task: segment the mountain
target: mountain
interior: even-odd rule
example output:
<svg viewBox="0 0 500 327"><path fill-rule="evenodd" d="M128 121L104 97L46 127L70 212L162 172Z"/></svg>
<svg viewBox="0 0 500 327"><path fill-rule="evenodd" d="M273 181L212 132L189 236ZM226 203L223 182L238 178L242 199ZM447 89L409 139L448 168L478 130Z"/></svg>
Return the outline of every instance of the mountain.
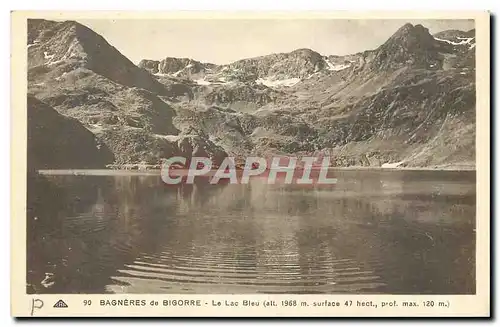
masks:
<svg viewBox="0 0 500 327"><path fill-rule="evenodd" d="M29 91L41 100L52 106L62 114L75 118L98 129L104 124L117 123L136 128L149 128L154 131L176 133L175 128L167 123L174 111L156 96L167 93L165 87L157 81L146 71L136 66L105 41L102 37L81 24L72 21L62 22L38 20L28 20L28 79Z"/></svg>
<svg viewBox="0 0 500 327"><path fill-rule="evenodd" d="M151 73L159 76L164 75L172 74L174 76L192 76L201 72L205 72L215 66L214 64L204 64L198 61L187 58L176 58L168 57L160 61L152 60L141 60L138 66L147 70Z"/></svg>
<svg viewBox="0 0 500 327"><path fill-rule="evenodd" d="M262 85L273 86L290 86L296 83L301 79L310 78L313 74L320 73L327 74L332 71L338 71L349 67L349 63L334 64L329 58L309 49L298 49L289 53L274 54L253 58L239 60L227 65L217 65L209 63L203 63L187 58L174 58L168 57L160 61L144 59L139 63L140 67L159 77L175 77L191 79L199 85L224 84L232 82L255 82Z"/></svg>
<svg viewBox="0 0 500 327"><path fill-rule="evenodd" d="M440 64L441 59L440 52L449 50L441 46L428 31L428 29L420 25L405 24L382 45L375 51L373 62L374 67L385 70L393 68L405 67L420 68L437 68Z"/></svg>
<svg viewBox="0 0 500 327"><path fill-rule="evenodd" d="M405 24L377 48L343 56L321 54L310 49L304 49L239 60L225 65L205 63L189 58L144 59L136 67L100 36L77 22L57 22L32 20L28 30L28 91L64 116L75 118L112 152L115 164L156 164L163 158L173 155L207 155L219 162L227 155L241 156L278 154L289 155L308 155L320 152L331 154L337 166L369 165L430 166L474 166L475 158L475 31L446 31L433 35L422 25Z"/></svg>
<svg viewBox="0 0 500 327"><path fill-rule="evenodd" d="M434 38L441 43L453 48L453 54L449 58L449 66L461 68L469 68L474 67L475 63L475 28L466 32L457 30L447 30L435 34Z"/></svg>
<svg viewBox="0 0 500 327"><path fill-rule="evenodd" d="M94 135L75 119L63 116L56 112L53 108L31 96L27 96L27 129L28 133L27 140L28 170L55 168L104 168L106 164L113 160L113 155L106 146L96 139Z"/></svg>
<svg viewBox="0 0 500 327"><path fill-rule="evenodd" d="M464 44L472 44L475 42L470 42L475 40L475 29L472 29L468 31L454 30L447 30L439 32L435 34L434 33L434 38L440 41L445 41Z"/></svg>
<svg viewBox="0 0 500 327"><path fill-rule="evenodd" d="M114 82L125 86L143 88L150 91L159 93L163 92L163 87L145 71L139 68L113 47L101 36L85 26L73 21L56 22L39 19L28 19L28 69L37 68L47 74L37 74L37 82L43 82L42 77L48 78L53 76L57 73L64 74L76 68L86 69L103 76Z"/></svg>

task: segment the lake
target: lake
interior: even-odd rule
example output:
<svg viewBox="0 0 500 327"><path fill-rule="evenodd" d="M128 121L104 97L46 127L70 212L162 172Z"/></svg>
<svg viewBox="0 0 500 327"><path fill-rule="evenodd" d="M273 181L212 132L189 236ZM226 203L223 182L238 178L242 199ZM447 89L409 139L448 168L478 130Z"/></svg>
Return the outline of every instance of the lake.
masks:
<svg viewBox="0 0 500 327"><path fill-rule="evenodd" d="M475 172L442 171L340 170L335 172L337 185L308 187L293 185L268 185L263 179L255 178L247 185L211 184L200 182L193 185L165 185L158 174L142 175L138 174L105 176L46 175L28 184L28 236L27 293L295 293L312 294L316 293L475 294L475 241L476 189Z"/></svg>

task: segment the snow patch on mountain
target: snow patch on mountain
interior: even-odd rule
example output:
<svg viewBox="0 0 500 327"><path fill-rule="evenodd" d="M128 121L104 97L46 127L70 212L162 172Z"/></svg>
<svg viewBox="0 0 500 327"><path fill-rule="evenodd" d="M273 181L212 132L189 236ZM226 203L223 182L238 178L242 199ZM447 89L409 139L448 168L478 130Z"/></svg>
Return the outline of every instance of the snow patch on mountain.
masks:
<svg viewBox="0 0 500 327"><path fill-rule="evenodd" d="M48 66L52 66L57 64L61 62L67 58L63 58L59 60L54 60L55 54L49 54L48 52L44 52L44 58L48 61L45 64Z"/></svg>
<svg viewBox="0 0 500 327"><path fill-rule="evenodd" d="M442 39L435 37L434 38L434 39L441 42L445 42L452 45L460 45L469 44L475 38L468 38L458 37L456 38L462 41L457 42L449 41L451 40Z"/></svg>
<svg viewBox="0 0 500 327"><path fill-rule="evenodd" d="M402 164L405 162L403 161L399 162L391 163L385 163L380 166L383 168L397 168Z"/></svg>
<svg viewBox="0 0 500 327"><path fill-rule="evenodd" d="M328 70L333 71L340 71L348 68L351 66L350 62L349 64L333 64L329 59L325 60L325 61L328 67L327 68Z"/></svg>
<svg viewBox="0 0 500 327"><path fill-rule="evenodd" d="M213 84L209 81L207 81L203 79L198 79L194 81L199 85L203 85L205 86Z"/></svg>
<svg viewBox="0 0 500 327"><path fill-rule="evenodd" d="M47 66L51 66L56 65L60 63L64 63L66 60L71 59L86 59L87 55L78 50L78 44L76 40L74 40L69 46L65 53L59 59L55 60L55 54L51 54L47 51L43 52L44 56L44 58L48 61L45 63Z"/></svg>
<svg viewBox="0 0 500 327"><path fill-rule="evenodd" d="M172 74L170 75L174 77L178 77L178 76L184 69L184 68Z"/></svg>
<svg viewBox="0 0 500 327"><path fill-rule="evenodd" d="M40 41L38 40L34 40L33 43L27 45L27 48L29 48L36 45L40 43Z"/></svg>
<svg viewBox="0 0 500 327"><path fill-rule="evenodd" d="M53 59L55 55L53 54L49 54L46 50L44 53L44 59L48 60L49 61Z"/></svg>
<svg viewBox="0 0 500 327"><path fill-rule="evenodd" d="M60 76L55 78L55 80L59 81L65 77L65 76L69 73L65 72Z"/></svg>
<svg viewBox="0 0 500 327"><path fill-rule="evenodd" d="M295 85L301 81L301 79L299 78L293 78L277 80L272 79L268 78L260 78L256 80L256 83L266 85L264 86L271 87L279 87L283 86L286 87L290 87Z"/></svg>
<svg viewBox="0 0 500 327"><path fill-rule="evenodd" d="M154 75L162 77L163 76L179 77L179 75L185 71L187 69L189 69L193 67L194 65L191 63L188 64L184 67L173 73L168 74L164 73L161 73L161 61L158 65L158 69L157 67L158 72L154 74Z"/></svg>

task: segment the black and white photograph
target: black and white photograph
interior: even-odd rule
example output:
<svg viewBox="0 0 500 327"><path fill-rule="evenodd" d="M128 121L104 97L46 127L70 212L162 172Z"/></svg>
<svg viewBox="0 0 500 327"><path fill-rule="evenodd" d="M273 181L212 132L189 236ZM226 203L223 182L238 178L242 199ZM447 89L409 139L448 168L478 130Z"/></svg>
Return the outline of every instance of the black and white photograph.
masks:
<svg viewBox="0 0 500 327"><path fill-rule="evenodd" d="M27 293L172 293L217 294L221 293L475 294L475 238L476 206L475 159L476 112L474 20L431 20L323 19L283 20L261 19L233 20L64 20L28 19L27 44ZM248 183L210 182L201 176L193 183L165 184L160 177L163 162L173 156L210 158L215 166L232 157L239 170L247 158L327 156L337 183L329 185L302 185L295 183L269 183L261 177L252 178Z"/></svg>
<svg viewBox="0 0 500 327"><path fill-rule="evenodd" d="M13 43L13 85L17 102L12 102L13 124L13 181L13 235L26 235L13 241L13 302L23 301L23 315L63 315L70 310L94 310L92 314L134 306L130 314L139 315L140 306L188 310L197 316L219 307L238 317L246 310L268 310L265 315L281 316L310 310L324 316L333 307L386 315L401 309L421 314L464 312L475 300L481 313L488 301L485 287L489 287L488 208L477 201L489 200L485 176L489 152L489 118L488 95L486 14L456 15L343 15L187 14L171 15L149 14L49 14L24 12L15 19L12 27L18 37ZM455 294L468 301L460 305Z"/></svg>

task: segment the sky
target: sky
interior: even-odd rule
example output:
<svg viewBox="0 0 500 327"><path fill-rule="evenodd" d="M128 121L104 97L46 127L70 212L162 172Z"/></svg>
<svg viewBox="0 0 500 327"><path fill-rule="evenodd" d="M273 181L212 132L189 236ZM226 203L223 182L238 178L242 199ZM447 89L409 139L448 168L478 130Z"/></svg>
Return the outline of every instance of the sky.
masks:
<svg viewBox="0 0 500 327"><path fill-rule="evenodd" d="M122 19L114 20L92 19L78 21L101 35L124 55L136 64L143 59L161 60L166 57L183 57L218 64L226 64L241 59L282 52L289 52L299 48L309 48L325 55L345 55L376 48L383 43L399 28L406 23L421 24L429 29L432 34L449 29L469 30L474 28L474 20L406 20L386 19L382 20L344 19L188 19L174 19Z"/></svg>

